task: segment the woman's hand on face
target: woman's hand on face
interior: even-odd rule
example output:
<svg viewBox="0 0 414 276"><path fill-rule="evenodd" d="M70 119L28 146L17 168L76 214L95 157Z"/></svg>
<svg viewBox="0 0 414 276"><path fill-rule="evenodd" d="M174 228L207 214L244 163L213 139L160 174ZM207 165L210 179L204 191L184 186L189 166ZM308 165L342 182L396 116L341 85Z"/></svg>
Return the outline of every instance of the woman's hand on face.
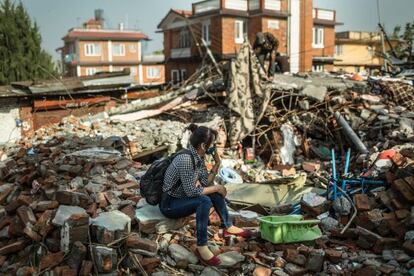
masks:
<svg viewBox="0 0 414 276"><path fill-rule="evenodd" d="M227 191L225 187L221 185L216 185L218 186L215 186L217 190L217 193L221 194L223 197L226 197L227 193Z"/></svg>

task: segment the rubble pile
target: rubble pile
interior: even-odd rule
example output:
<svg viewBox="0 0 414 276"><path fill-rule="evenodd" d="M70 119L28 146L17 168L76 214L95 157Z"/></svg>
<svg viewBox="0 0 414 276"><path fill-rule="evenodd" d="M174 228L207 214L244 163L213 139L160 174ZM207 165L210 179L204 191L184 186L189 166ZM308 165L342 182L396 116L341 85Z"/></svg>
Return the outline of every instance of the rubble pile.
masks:
<svg viewBox="0 0 414 276"><path fill-rule="evenodd" d="M237 144L226 147L232 139L231 113L222 98L212 94L177 100L167 93L150 104L140 102L116 109L135 111L138 104L154 109L137 110L140 120L127 122L118 119L132 120L128 113L109 118L104 114L83 118L68 117L59 124L41 129L32 137L0 149L0 274L5 275L196 275L405 275L414 274L414 131L414 117L411 86L401 81L351 81L317 75L295 76L281 75L260 87L271 92L260 120L246 123L255 128ZM157 206L148 205L140 195L139 180L149 165L133 161L142 153L152 154L162 147L171 153L185 145L188 138L184 128L191 122L210 124L219 129L218 149L223 158L217 182L227 187L230 212L235 225L253 230L255 236L249 240L234 236L223 238L219 216L212 210L208 227L209 247L222 260L219 267L204 267L193 253L196 247L195 216L173 221L164 217ZM272 243L263 234L263 217L300 215L313 225L291 228L290 233L298 233L293 242ZM304 232L314 228L314 239L306 238ZM204 88L187 89L194 95ZM186 98L179 90L175 95ZM226 180L226 173L235 176Z"/></svg>

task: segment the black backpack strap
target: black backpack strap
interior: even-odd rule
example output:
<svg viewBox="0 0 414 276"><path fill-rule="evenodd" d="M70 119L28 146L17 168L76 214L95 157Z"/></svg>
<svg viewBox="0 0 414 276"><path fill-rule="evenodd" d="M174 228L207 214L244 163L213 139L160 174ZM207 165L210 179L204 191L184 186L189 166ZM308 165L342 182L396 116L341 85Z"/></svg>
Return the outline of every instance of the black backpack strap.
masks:
<svg viewBox="0 0 414 276"><path fill-rule="evenodd" d="M193 167L194 172L196 168L195 163L194 157L190 150L186 149L183 149L176 153L171 157L171 163L172 163L174 159L180 155L187 154L185 155L190 155ZM176 190L181 183L181 182L180 178L170 189L165 192L169 192L175 190Z"/></svg>

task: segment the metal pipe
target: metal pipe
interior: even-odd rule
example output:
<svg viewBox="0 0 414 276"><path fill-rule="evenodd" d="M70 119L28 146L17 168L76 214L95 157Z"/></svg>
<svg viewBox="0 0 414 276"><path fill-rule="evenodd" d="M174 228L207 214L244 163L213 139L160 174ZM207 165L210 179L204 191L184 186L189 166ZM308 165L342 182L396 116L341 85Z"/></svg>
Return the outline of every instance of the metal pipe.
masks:
<svg viewBox="0 0 414 276"><path fill-rule="evenodd" d="M337 110L334 114L337 121L342 128L344 132L351 140L354 145L355 145L359 152L363 153L367 153L369 152L365 145L364 144L360 139L358 136L348 123L338 111Z"/></svg>

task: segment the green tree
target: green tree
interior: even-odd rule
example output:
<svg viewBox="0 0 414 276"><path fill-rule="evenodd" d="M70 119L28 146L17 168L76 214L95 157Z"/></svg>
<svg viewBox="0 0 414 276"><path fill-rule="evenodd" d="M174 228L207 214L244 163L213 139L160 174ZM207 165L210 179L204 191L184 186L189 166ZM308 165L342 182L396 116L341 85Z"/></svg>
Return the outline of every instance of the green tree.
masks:
<svg viewBox="0 0 414 276"><path fill-rule="evenodd" d="M407 58L405 59L411 60L414 55L414 20L411 24L411 22L406 23L406 24L403 29L401 26L397 25L394 29L392 36L393 39L398 39L402 41L402 42L398 44L395 48L395 50L398 56L402 58Z"/></svg>
<svg viewBox="0 0 414 276"><path fill-rule="evenodd" d="M41 37L38 26L35 22L33 23L22 3L16 5L9 0L0 0L0 84L8 84L11 82L27 80L47 79L57 75L55 66L50 55L41 48Z"/></svg>

